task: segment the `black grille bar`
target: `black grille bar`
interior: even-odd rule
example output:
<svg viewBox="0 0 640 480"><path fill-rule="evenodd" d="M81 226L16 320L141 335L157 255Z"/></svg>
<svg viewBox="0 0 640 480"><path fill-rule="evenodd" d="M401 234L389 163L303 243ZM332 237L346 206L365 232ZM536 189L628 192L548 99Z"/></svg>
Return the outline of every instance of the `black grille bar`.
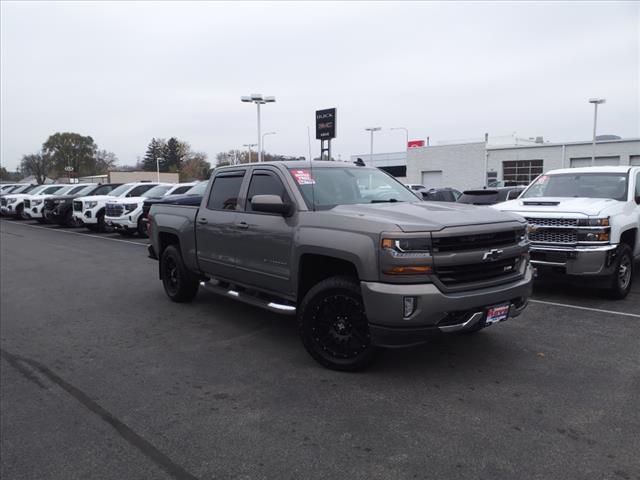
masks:
<svg viewBox="0 0 640 480"><path fill-rule="evenodd" d="M455 265L438 267L436 261L436 273L440 281L447 286L473 282L491 280L505 276L511 275L519 271L520 257L513 257L493 262L485 262L476 264L464 265Z"/></svg>
<svg viewBox="0 0 640 480"><path fill-rule="evenodd" d="M447 252L493 248L517 243L524 232L511 230L507 231L468 235L445 237L439 237L433 238L433 252Z"/></svg>

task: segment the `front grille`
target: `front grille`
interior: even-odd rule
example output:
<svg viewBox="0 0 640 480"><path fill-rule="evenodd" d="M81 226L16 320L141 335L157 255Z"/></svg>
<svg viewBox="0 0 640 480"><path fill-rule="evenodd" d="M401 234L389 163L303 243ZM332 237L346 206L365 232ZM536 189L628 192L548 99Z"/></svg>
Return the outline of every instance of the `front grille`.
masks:
<svg viewBox="0 0 640 480"><path fill-rule="evenodd" d="M49 199L46 199L44 202L44 209L51 210L53 210L55 207L54 201Z"/></svg>
<svg viewBox="0 0 640 480"><path fill-rule="evenodd" d="M5 198L1 198L3 199L0 199L0 205L2 206L6 206L7 204L7 200Z"/></svg>
<svg viewBox="0 0 640 480"><path fill-rule="evenodd" d="M436 274L441 282L446 286L451 286L468 283L483 281L488 281L511 275L519 271L520 261L521 257L513 257L506 259L500 260L493 262L486 262L475 264L442 266L438 266L436 261Z"/></svg>
<svg viewBox="0 0 640 480"><path fill-rule="evenodd" d="M107 203L105 211L106 215L106 216L113 217L119 217L123 215L124 209L122 205L116 204L111 204Z"/></svg>
<svg viewBox="0 0 640 480"><path fill-rule="evenodd" d="M558 227L575 227L579 224L577 219L551 218L527 218L526 219L529 224L535 226Z"/></svg>
<svg viewBox="0 0 640 480"><path fill-rule="evenodd" d="M433 239L433 252L446 252L492 248L517 243L524 232L511 230L509 231L495 232L483 234L468 235L445 237L437 237Z"/></svg>
<svg viewBox="0 0 640 480"><path fill-rule="evenodd" d="M73 210L76 211L82 211L82 205L83 207L82 201L74 201L73 204Z"/></svg>
<svg viewBox="0 0 640 480"><path fill-rule="evenodd" d="M30 200L26 199L24 201L24 208L30 208L31 204Z"/></svg>
<svg viewBox="0 0 640 480"><path fill-rule="evenodd" d="M572 244L577 242L577 235L575 231L569 230L540 230L542 231L530 232L529 236L530 241L534 243L538 242L563 244L564 243Z"/></svg>

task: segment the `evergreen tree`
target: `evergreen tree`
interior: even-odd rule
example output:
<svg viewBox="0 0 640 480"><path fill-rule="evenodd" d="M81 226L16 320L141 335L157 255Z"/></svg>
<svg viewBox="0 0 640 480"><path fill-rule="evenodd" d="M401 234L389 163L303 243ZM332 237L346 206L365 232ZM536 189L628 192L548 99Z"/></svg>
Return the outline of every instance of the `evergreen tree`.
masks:
<svg viewBox="0 0 640 480"><path fill-rule="evenodd" d="M181 169L183 160L189 147L184 145L174 137L171 137L167 142L164 151L164 162L166 170L164 171L175 172L179 172Z"/></svg>
<svg viewBox="0 0 640 480"><path fill-rule="evenodd" d="M142 161L142 167L144 171L156 171L158 158L160 160L160 171L164 172L168 171L165 157L164 159L166 145L163 139L152 138L152 139L148 146L144 157Z"/></svg>

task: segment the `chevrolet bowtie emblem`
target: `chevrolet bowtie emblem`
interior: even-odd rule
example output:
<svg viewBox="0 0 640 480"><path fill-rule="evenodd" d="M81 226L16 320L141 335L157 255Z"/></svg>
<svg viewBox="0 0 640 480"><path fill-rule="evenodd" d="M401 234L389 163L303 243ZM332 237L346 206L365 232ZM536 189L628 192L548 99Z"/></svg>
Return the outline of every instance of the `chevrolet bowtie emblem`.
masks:
<svg viewBox="0 0 640 480"><path fill-rule="evenodd" d="M503 251L504 250L496 249L492 249L492 250L485 252L482 258L482 261L485 262L495 261L502 255Z"/></svg>

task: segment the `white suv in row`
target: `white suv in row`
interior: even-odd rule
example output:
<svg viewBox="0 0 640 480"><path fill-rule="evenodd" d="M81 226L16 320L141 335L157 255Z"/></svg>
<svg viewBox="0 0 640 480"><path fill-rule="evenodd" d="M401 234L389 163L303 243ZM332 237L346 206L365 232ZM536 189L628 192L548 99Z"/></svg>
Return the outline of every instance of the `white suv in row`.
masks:
<svg viewBox="0 0 640 480"><path fill-rule="evenodd" d="M139 236L146 237L146 225L143 221L142 213L145 200L152 198L160 198L169 195L181 194L185 192L195 185L194 183L168 184L159 184L136 197L125 197L110 199L106 204L106 210L105 221L117 231L124 236L130 236L137 232Z"/></svg>
<svg viewBox="0 0 640 480"><path fill-rule="evenodd" d="M90 230L101 232L105 231L105 227L106 203L117 198L136 198L142 195L150 189L158 185L158 183L142 182L124 184L114 189L107 195L101 195L75 198L73 204L73 217L77 220L81 221Z"/></svg>

